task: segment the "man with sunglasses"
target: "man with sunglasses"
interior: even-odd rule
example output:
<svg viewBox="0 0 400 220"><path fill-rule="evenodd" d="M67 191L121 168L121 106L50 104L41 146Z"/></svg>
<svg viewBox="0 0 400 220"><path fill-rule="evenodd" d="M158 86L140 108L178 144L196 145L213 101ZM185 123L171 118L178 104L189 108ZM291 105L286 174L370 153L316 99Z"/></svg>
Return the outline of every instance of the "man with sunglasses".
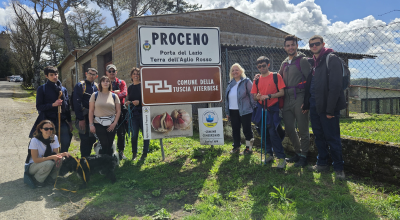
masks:
<svg viewBox="0 0 400 220"><path fill-rule="evenodd" d="M293 163L295 167L303 167L307 165L306 157L310 146L309 137L309 113L303 114L301 108L303 104L305 88L304 90L305 83L311 69L308 59L303 53L297 51L298 47L298 38L293 35L286 35L284 42L284 48L288 56L282 63L279 72L283 79L286 86L285 91L285 99L282 114L286 132L293 145L296 153L294 157L286 158L286 162ZM296 123L299 131L299 137L297 133Z"/></svg>
<svg viewBox="0 0 400 220"><path fill-rule="evenodd" d="M88 115L89 109L89 100L92 94L98 91L98 86L95 81L98 77L98 71L93 68L89 68L85 74L86 76L86 80L77 83L74 88L73 97L74 109L76 117L76 125L79 131L79 136L81 141L80 146L81 157L85 157L90 156L93 144L96 142L96 139L92 133L90 132Z"/></svg>
<svg viewBox="0 0 400 220"><path fill-rule="evenodd" d="M266 116L257 125L257 130L262 137L262 143L266 143L266 153L265 164L274 161L273 151L278 159L277 168L283 169L286 165L284 150L282 144L282 139L278 133L278 127L281 120L279 116L279 105L278 98L284 95L285 84L282 78L279 74L275 74L278 80L277 86L274 81L274 74L268 70L270 65L268 57L262 56L258 58L256 63L261 75L253 84L251 92L253 95L255 101L258 101L258 107L265 108ZM279 92L277 89L278 86Z"/></svg>
<svg viewBox="0 0 400 220"><path fill-rule="evenodd" d="M127 159L123 152L124 152L125 144L125 135L126 131L125 124L121 125L122 124L126 114L127 114L127 110L124 106L125 99L127 95L127 89L125 81L117 78L117 68L115 65L111 64L106 67L106 73L107 77L111 80L112 84L112 92L119 96L121 107L121 114L119 118L117 133L118 140L117 145L120 160Z"/></svg>
<svg viewBox="0 0 400 220"><path fill-rule="evenodd" d="M304 100L304 104L302 108L305 114L309 109L312 127L315 138L315 143L318 150L317 164L308 168L312 171L319 172L328 172L330 168L328 164L329 155L333 161L333 166L337 180L345 180L345 175L343 169L342 145L341 144L339 119L340 115L340 110L346 108L346 102L342 85L343 73L342 64L338 57L334 56L330 56L328 66L327 65L327 56L334 51L326 47L322 36L314 35L309 41L310 50L313 54L312 65L312 71L307 78L306 89Z"/></svg>

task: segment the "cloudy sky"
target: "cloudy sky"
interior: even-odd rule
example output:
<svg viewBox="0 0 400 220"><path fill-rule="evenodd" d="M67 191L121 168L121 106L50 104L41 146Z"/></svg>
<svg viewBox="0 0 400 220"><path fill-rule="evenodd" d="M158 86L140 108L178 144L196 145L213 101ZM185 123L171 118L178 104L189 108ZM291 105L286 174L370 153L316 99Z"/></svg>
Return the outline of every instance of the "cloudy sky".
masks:
<svg viewBox="0 0 400 220"><path fill-rule="evenodd" d="M285 31L295 34L303 38L307 38L315 33L319 33L323 35L367 26L383 25L395 21L400 21L400 11L389 12L393 10L400 10L400 5L399 0L327 0L231 0L187 0L187 2L201 4L203 9L225 8L231 6L249 15L257 18ZM0 0L0 30L3 30L7 22L10 17L11 11L8 0ZM103 15L107 17L107 24L110 28L114 24L111 16L108 11L102 11ZM128 17L128 12L122 13L122 21ZM98 8L96 4L91 3L90 8Z"/></svg>
<svg viewBox="0 0 400 220"><path fill-rule="evenodd" d="M287 32L298 36L303 39L307 39L314 34L319 34L325 36L334 35L338 33L365 27L379 26L392 28L381 29L375 33L369 33L362 31L355 31L351 34L346 35L347 38L339 41L335 38L334 42L339 42L345 47L337 48L328 41L327 44L336 49L347 52L373 54L381 55L378 59L368 62L378 64L388 69L386 76L399 76L398 69L400 69L400 0L210 0L185 0L190 3L198 3L202 5L202 9L208 9L225 8L231 6L236 9L270 24ZM0 31L3 30L11 14L12 10L10 6L9 0L0 0ZM349 64L354 70L354 76L358 75L360 77L367 75L376 78L371 72L369 66L359 62L353 62ZM102 14L106 17L106 26L112 27L114 22L109 11L101 10ZM122 12L120 24L129 17L127 12ZM98 8L98 6L94 3L90 3L89 8ZM397 53L393 57L393 51ZM381 69L379 66L374 69Z"/></svg>

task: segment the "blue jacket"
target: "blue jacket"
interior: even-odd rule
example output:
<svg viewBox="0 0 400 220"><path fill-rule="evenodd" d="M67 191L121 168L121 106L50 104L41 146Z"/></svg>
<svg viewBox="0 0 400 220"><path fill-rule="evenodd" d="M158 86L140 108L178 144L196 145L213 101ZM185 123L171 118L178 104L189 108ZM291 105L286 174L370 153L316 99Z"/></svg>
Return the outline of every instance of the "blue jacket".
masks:
<svg viewBox="0 0 400 220"><path fill-rule="evenodd" d="M237 99L239 110L239 115L242 116L253 112L253 107L254 109L256 105L256 101L252 98L251 90L252 86L252 81L248 78L245 79L241 78L242 79L239 84L237 88ZM229 100L228 96L231 89L237 83L235 79L232 79L227 86L225 94L225 112L229 117Z"/></svg>
<svg viewBox="0 0 400 220"><path fill-rule="evenodd" d="M85 80L85 84L86 88L84 93L83 90L83 83L81 82L77 83L74 88L74 91L72 99L75 113L77 121L78 120L84 120L83 109L83 108L88 109L89 109L89 100L91 96L93 93L98 91L98 89L94 82L93 83L89 82L91 81Z"/></svg>
<svg viewBox="0 0 400 220"><path fill-rule="evenodd" d="M53 107L52 105L58 98L60 89L63 93L61 98L63 101L61 108L62 110L61 116L61 120L71 122L71 114L69 104L69 99L68 92L66 88L62 86L60 81L57 81L57 83L53 83L49 80L43 85L39 86L37 90L36 101L36 107L39 112L44 112L45 118L55 122L58 120L58 107Z"/></svg>

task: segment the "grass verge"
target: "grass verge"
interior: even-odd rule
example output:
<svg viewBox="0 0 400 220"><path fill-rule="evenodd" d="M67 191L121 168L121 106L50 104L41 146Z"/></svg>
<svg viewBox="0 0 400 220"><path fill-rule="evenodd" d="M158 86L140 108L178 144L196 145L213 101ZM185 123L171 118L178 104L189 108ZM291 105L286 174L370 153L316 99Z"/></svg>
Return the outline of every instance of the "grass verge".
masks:
<svg viewBox="0 0 400 220"><path fill-rule="evenodd" d="M75 203L79 201L84 204L78 213L71 216L67 214L62 217L76 219L166 219L170 218L179 219L400 219L400 201L399 190L396 186L378 185L367 179L362 179L347 174L348 180L342 183L335 182L333 173L314 173L288 165L285 170L277 170L274 164L260 165L260 156L258 152L246 156L232 155L228 153L231 148L231 142L227 141L225 145L212 147L200 145L197 133L192 138L163 139L166 158L165 162L161 160L161 154L158 140L151 140L151 152L145 161L122 161L116 172L118 180L115 184L111 184L104 176L94 175L86 188L73 195L67 192L62 192L60 196L60 202L67 194ZM66 178L70 185L62 187L72 188L80 183L74 174ZM130 142L126 147L125 154L128 158L132 158ZM71 202L65 201L60 209L66 209L71 206ZM141 147L143 137L139 137L139 144Z"/></svg>

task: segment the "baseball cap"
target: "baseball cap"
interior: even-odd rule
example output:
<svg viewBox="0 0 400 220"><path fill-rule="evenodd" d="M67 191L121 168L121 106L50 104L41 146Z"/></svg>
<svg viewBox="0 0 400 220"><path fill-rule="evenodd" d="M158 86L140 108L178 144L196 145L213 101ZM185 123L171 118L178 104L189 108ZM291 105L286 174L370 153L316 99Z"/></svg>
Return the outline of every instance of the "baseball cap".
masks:
<svg viewBox="0 0 400 220"><path fill-rule="evenodd" d="M112 68L116 71L117 71L117 69L115 65L111 64L109 64L106 68L107 71Z"/></svg>

